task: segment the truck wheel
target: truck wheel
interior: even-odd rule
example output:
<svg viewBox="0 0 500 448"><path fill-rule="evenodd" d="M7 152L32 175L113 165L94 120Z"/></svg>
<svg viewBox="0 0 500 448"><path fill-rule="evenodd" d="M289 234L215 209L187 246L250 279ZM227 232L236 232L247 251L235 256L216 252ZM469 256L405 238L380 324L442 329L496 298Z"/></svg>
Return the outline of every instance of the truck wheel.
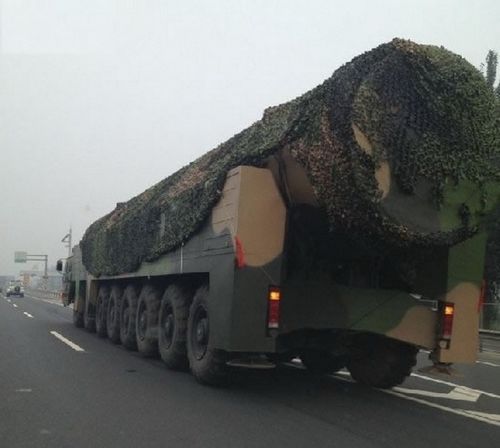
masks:
<svg viewBox="0 0 500 448"><path fill-rule="evenodd" d="M175 284L169 286L165 291L161 301L159 317L159 349L161 358L168 368L179 370L187 370L189 366L186 347L189 306L192 295L191 291L187 288Z"/></svg>
<svg viewBox="0 0 500 448"><path fill-rule="evenodd" d="M99 289L98 294L96 301L96 332L98 336L103 338L107 336L106 323L107 308L109 299L109 287L105 285L101 285Z"/></svg>
<svg viewBox="0 0 500 448"><path fill-rule="evenodd" d="M346 364L345 358L338 356L334 356L328 352L323 350L308 350L300 353L300 357L301 361L308 371L315 374L332 374L344 368Z"/></svg>
<svg viewBox="0 0 500 448"><path fill-rule="evenodd" d="M120 311L120 342L129 350L137 350L135 328L135 323L137 311L137 304L138 300L136 290L133 285L128 285L125 290L121 300Z"/></svg>
<svg viewBox="0 0 500 448"><path fill-rule="evenodd" d="M150 357L158 353L158 315L160 300L159 291L153 285L145 285L142 289L138 301L136 319L135 318L136 326L135 331L138 350L143 356Z"/></svg>
<svg viewBox="0 0 500 448"><path fill-rule="evenodd" d="M84 318L83 313L80 312L73 308L73 322L74 326L78 328L82 328L84 325Z"/></svg>
<svg viewBox="0 0 500 448"><path fill-rule="evenodd" d="M85 300L84 307L84 311L83 315L84 321L84 327L87 331L91 332L95 332L96 329L95 324L95 312L94 307L91 303L87 303L87 300Z"/></svg>
<svg viewBox="0 0 500 448"><path fill-rule="evenodd" d="M385 389L391 388L400 384L411 374L412 367L416 365L416 357L418 350L412 345L388 339L369 343L363 346L360 352L348 360L347 367L350 372L353 379L357 382L368 386Z"/></svg>
<svg viewBox="0 0 500 448"><path fill-rule="evenodd" d="M122 288L117 285L112 285L108 303L106 318L106 326L108 338L114 343L116 344L120 343L120 311L121 299L123 292Z"/></svg>
<svg viewBox="0 0 500 448"><path fill-rule="evenodd" d="M224 385L228 379L228 370L225 357L224 352L210 347L210 331L208 297L208 289L205 284L197 290L190 308L188 320L187 343L187 351L190 369L197 381L203 384L218 386Z"/></svg>

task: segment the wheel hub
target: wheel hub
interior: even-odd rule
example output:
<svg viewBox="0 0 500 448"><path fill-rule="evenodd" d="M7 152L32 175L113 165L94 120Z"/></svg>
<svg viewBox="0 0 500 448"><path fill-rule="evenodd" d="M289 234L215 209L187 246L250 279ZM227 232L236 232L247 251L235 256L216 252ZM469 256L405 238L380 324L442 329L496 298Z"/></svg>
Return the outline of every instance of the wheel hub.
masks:
<svg viewBox="0 0 500 448"><path fill-rule="evenodd" d="M162 343L164 347L168 349L171 346L173 339L175 324L174 318L172 310L170 306L168 306L162 319Z"/></svg>
<svg viewBox="0 0 500 448"><path fill-rule="evenodd" d="M207 336L206 327L206 323L207 325L206 319L201 319L198 323L196 330L196 339L197 343L201 345L206 343Z"/></svg>
<svg viewBox="0 0 500 448"><path fill-rule="evenodd" d="M123 317L124 327L127 328L129 324L129 311L128 307L126 307L123 312Z"/></svg>
<svg viewBox="0 0 500 448"><path fill-rule="evenodd" d="M138 335L142 341L145 337L147 328L147 316L146 311L144 307L142 307L139 316Z"/></svg>
<svg viewBox="0 0 500 448"><path fill-rule="evenodd" d="M114 322L115 320L115 309L114 302L111 302L109 305L110 308L109 313L111 322Z"/></svg>
<svg viewBox="0 0 500 448"><path fill-rule="evenodd" d="M194 318L191 336L192 342L192 351L195 358L199 360L203 358L206 353L208 348L209 334L209 321L208 316L206 311L202 306L196 310Z"/></svg>

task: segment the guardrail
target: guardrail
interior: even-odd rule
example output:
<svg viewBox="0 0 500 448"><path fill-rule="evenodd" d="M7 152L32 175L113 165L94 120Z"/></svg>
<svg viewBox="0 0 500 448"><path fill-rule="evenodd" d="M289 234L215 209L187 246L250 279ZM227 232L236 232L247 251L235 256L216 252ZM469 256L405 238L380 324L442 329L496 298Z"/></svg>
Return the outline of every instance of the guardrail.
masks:
<svg viewBox="0 0 500 448"><path fill-rule="evenodd" d="M45 299L60 300L61 300L61 291L48 290L44 289L32 288L26 288L25 290L25 294Z"/></svg>
<svg viewBox="0 0 500 448"><path fill-rule="evenodd" d="M480 331L487 333L500 333L500 303L484 303L481 309L480 316Z"/></svg>

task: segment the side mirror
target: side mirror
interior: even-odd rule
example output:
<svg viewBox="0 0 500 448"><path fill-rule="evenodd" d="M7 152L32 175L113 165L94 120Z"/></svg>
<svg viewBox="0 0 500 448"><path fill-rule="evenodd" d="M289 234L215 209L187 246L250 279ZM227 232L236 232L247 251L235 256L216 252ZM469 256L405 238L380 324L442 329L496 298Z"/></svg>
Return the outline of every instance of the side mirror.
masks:
<svg viewBox="0 0 500 448"><path fill-rule="evenodd" d="M63 264L62 260L58 260L56 264L56 269L58 272L62 272L63 268Z"/></svg>

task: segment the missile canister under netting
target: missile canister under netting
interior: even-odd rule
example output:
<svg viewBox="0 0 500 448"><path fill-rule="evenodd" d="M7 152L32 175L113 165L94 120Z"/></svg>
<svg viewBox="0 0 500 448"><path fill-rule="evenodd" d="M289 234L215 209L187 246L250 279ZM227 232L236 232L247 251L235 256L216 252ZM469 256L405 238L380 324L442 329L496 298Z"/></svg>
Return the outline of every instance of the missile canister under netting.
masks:
<svg viewBox="0 0 500 448"><path fill-rule="evenodd" d="M318 206L324 210L331 227L396 246L450 246L470 236L475 230L475 218L492 200L486 180L494 174L491 161L499 146L499 116L494 97L478 70L462 58L441 47L419 45L409 41L395 39L357 57L340 68L322 84L292 101L266 110L262 119L190 164L114 210L90 226L81 243L84 264L90 273L111 275L134 271L142 261L150 261L179 246L198 230L219 198L228 170L240 165L265 166L270 157L288 154L302 167L308 178Z"/></svg>

